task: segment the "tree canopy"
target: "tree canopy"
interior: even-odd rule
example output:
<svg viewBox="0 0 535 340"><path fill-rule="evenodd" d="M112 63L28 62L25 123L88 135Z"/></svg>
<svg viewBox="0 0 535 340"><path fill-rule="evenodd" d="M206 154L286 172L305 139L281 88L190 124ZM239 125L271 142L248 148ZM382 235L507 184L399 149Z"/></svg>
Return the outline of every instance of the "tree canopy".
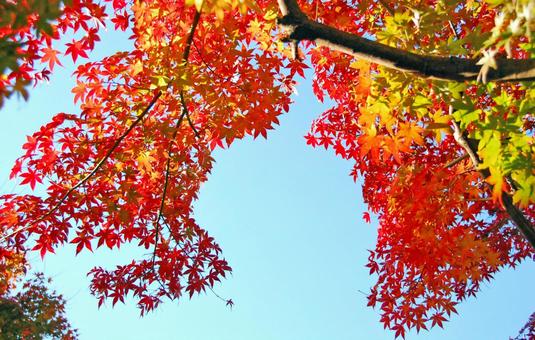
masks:
<svg viewBox="0 0 535 340"><path fill-rule="evenodd" d="M29 84L47 79L63 56L79 62L97 47L103 26L130 32L135 49L114 54L97 61L80 63L75 73L77 85L72 90L79 113L60 113L29 138L10 175L22 185L46 187L46 196L6 194L0 197L1 256L22 256L33 249L43 256L66 242L75 244L77 253L104 246L113 249L132 242L152 253L109 271L97 265L91 272L91 290L101 304L108 299L114 304L130 294L136 298L142 314L157 307L163 300L190 297L214 286L232 271L216 241L193 219L192 204L213 166L212 152L247 136L263 136L279 122L278 117L289 109L297 75L303 76L306 68L314 69L313 89L320 102L329 97L335 104L313 121L306 143L333 149L336 154L355 163L351 176L362 179L364 201L369 205L364 221L374 214L379 218L377 246L370 252L368 266L377 279L368 296L369 305L380 307L382 324L402 337L407 330L442 326L459 302L477 293L481 284L505 266L513 266L534 256L535 234L534 88L535 62L531 57L535 7L533 1L451 1L447 0L405 1L262 1L234 0L138 1L28 1L0 3L0 102L16 92L27 98ZM534 332L533 317L522 332ZM73 33L73 39L62 46L60 39Z"/></svg>
<svg viewBox="0 0 535 340"><path fill-rule="evenodd" d="M20 253L2 251L0 270L2 274L0 278L0 334L2 338L7 340L24 339L42 339L46 337L51 337L57 339L76 339L77 333L68 322L65 315L65 301L62 296L47 288L50 281L45 279L42 273L37 273L25 281L18 291L14 291L17 281L22 279L26 272L26 267L24 255Z"/></svg>

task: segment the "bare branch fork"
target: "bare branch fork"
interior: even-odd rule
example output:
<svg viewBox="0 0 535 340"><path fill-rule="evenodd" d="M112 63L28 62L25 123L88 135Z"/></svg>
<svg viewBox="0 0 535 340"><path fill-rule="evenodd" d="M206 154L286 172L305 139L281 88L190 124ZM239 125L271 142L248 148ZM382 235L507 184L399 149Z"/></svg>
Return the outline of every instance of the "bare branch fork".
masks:
<svg viewBox="0 0 535 340"><path fill-rule="evenodd" d="M455 81L476 81L482 65L476 65L479 60L455 57L447 57L418 54L388 46L323 24L310 19L307 15L302 12L296 0L278 0L279 6L283 16L279 20L279 24L288 30L289 35L286 41L291 42L298 42L303 40L314 41L318 44L390 68L428 78ZM535 80L535 59L496 59L497 70L490 68L485 81L505 82L514 81L526 81Z"/></svg>

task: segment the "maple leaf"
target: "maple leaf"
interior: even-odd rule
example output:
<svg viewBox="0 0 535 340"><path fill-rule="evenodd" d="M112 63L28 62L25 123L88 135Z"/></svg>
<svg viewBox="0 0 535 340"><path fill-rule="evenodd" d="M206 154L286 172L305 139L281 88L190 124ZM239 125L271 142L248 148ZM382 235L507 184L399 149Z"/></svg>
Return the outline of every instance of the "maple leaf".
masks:
<svg viewBox="0 0 535 340"><path fill-rule="evenodd" d="M380 135L376 135L374 132L370 135L363 135L358 138L358 141L361 146L360 153L361 157L371 152L372 158L378 161L379 157L379 152L383 144L384 136Z"/></svg>
<svg viewBox="0 0 535 340"><path fill-rule="evenodd" d="M423 145L424 143L423 139L421 135L423 130L422 128L414 124L409 124L403 123L401 124L400 125L398 135L401 137L405 138L405 144L408 145L414 142L419 145Z"/></svg>
<svg viewBox="0 0 535 340"><path fill-rule="evenodd" d="M493 201L498 202L503 206L502 195L502 193L504 189L504 182L503 175L497 171L493 168L490 168L490 175L486 180L488 183L492 185L492 197Z"/></svg>
<svg viewBox="0 0 535 340"><path fill-rule="evenodd" d="M86 48L82 41L73 39L71 43L66 43L67 48L64 54L67 55L71 55L73 61L76 62L76 61L79 56L84 58L88 58L88 56L86 52Z"/></svg>
<svg viewBox="0 0 535 340"><path fill-rule="evenodd" d="M119 29L123 31L125 31L129 26L129 18L128 14L124 13L120 14L116 14L111 20L114 24L115 29Z"/></svg>
<svg viewBox="0 0 535 340"><path fill-rule="evenodd" d="M152 163L157 160L151 155L152 154L148 151L144 152L142 152L136 159L138 163L138 167L141 172L144 173L152 173Z"/></svg>
<svg viewBox="0 0 535 340"><path fill-rule="evenodd" d="M78 81L75 87L72 88L71 92L74 93L74 103L76 103L80 100L83 101L85 97L87 88L85 83L81 82Z"/></svg>
<svg viewBox="0 0 535 340"><path fill-rule="evenodd" d="M42 48L43 55L41 58L41 62L46 63L48 62L49 67L51 71L53 70L55 65L63 66L59 60L58 56L57 56L59 52L52 48L48 47L43 49Z"/></svg>
<svg viewBox="0 0 535 340"><path fill-rule="evenodd" d="M36 183L43 183L40 175L35 171L31 169L30 169L26 171L28 172L21 173L20 175L23 179L20 184L22 184L20 185L29 184L31 189L34 190L35 188Z"/></svg>
<svg viewBox="0 0 535 340"><path fill-rule="evenodd" d="M432 115L433 122L428 124L426 128L432 130L435 135L436 140L440 143L442 140L443 134L447 134L451 133L450 123L451 119L451 115L444 115L442 110L438 110Z"/></svg>
<svg viewBox="0 0 535 340"><path fill-rule="evenodd" d="M430 318L432 321L432 326L436 325L435 324L442 328L443 328L443 322L448 320L440 313L435 313L435 314L430 317Z"/></svg>
<svg viewBox="0 0 535 340"><path fill-rule="evenodd" d="M92 252L91 238L87 236L79 236L74 238L73 238L70 243L75 244L77 244L76 249L76 254L80 253L81 251L84 247L88 249L88 250Z"/></svg>
<svg viewBox="0 0 535 340"><path fill-rule="evenodd" d="M13 166L9 176L9 179L12 179L20 173L22 169L22 159L17 159L15 162L14 166Z"/></svg>
<svg viewBox="0 0 535 340"><path fill-rule="evenodd" d="M143 63L139 60L138 60L131 65L130 70L130 75L133 77L143 71Z"/></svg>
<svg viewBox="0 0 535 340"><path fill-rule="evenodd" d="M497 52L497 50L487 50L483 51L483 56L477 63L477 65L481 65L481 68L477 78L477 82L482 81L484 84L487 83L487 76L490 69L497 69L497 66L495 58L494 58Z"/></svg>

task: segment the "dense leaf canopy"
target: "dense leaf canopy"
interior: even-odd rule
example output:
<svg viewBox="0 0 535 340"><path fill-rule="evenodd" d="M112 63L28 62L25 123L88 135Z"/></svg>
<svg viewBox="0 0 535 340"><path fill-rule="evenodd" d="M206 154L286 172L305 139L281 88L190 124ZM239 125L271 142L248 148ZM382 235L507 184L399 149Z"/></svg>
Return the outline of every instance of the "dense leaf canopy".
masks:
<svg viewBox="0 0 535 340"><path fill-rule="evenodd" d="M29 0L0 3L0 101L16 92L26 97L29 84L47 79L63 55L78 63L97 47L103 26L129 32L135 48L77 66L74 99L81 111L74 113L60 113L29 138L10 175L24 185L46 187L46 196L6 194L0 197L1 250L8 254L37 250L43 256L65 242L76 244L76 253L104 246L113 249L132 242L152 253L111 270L98 266L91 271L91 290L101 305L107 298L114 304L131 294L144 314L167 298L172 300L206 291L231 270L215 240L192 217L192 204L213 166L212 152L246 136L265 136L289 107L297 76L310 66L314 70L313 89L320 102L329 97L335 104L314 121L306 143L332 149L341 157L355 162L351 176L362 179L364 200L379 220L377 246L369 255L368 268L378 278L369 295L369 305L381 308L381 323L402 337L406 330L442 326L459 302L472 295L499 269L535 256L535 165L534 156L535 62L531 59L535 4L532 0L317 1L270 1L226 0L147 1ZM59 38L81 32L63 46Z"/></svg>

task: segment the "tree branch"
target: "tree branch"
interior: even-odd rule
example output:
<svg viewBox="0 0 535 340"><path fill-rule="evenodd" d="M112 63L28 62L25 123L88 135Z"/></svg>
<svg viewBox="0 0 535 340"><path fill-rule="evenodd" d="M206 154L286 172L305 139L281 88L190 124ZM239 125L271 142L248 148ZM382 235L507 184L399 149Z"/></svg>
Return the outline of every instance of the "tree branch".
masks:
<svg viewBox="0 0 535 340"><path fill-rule="evenodd" d="M384 0L378 0L378 4L379 3L388 11L391 16L393 16L395 13L394 9Z"/></svg>
<svg viewBox="0 0 535 340"><path fill-rule="evenodd" d="M80 180L64 194L54 206L39 218L33 222L27 225L15 230L11 233L0 238L0 243L15 235L30 228L55 212L73 192L84 184L95 175L98 170L104 165L112 154L120 144L143 119L161 96L163 93L160 89L154 96L151 101L143 111L138 115L136 119L120 137L115 142L106 154L84 178ZM192 26L186 41L186 43L182 58L183 63L187 64L188 61L195 30L200 20L200 12L196 12L192 22ZM184 114L187 114L187 109L182 111L182 115L179 120L179 125L183 118ZM167 87L168 90L173 81L170 81ZM159 215L162 214L160 210ZM195 133L196 131L192 126Z"/></svg>
<svg viewBox="0 0 535 340"><path fill-rule="evenodd" d="M444 166L445 169L450 168L459 163L465 159L469 157L470 156L466 153L461 156L449 162L445 165Z"/></svg>
<svg viewBox="0 0 535 340"><path fill-rule="evenodd" d="M159 209L154 223L155 231L155 238L154 249L152 257L153 271L155 267L155 262L156 252L159 240L160 226L160 221L162 217L165 206L165 199L166 199L170 175L171 155L172 143L176 138L181 124L184 118L187 117L189 124L197 137L198 133L191 121L184 97L182 88L180 91L180 98L182 106L182 112L175 126L175 130L170 143L169 144L167 152L167 157L165 169L165 176ZM200 20L201 12L197 11L193 19L191 28L187 38L186 43L182 57L182 64L187 65L189 60L189 56L195 32Z"/></svg>
<svg viewBox="0 0 535 340"><path fill-rule="evenodd" d="M179 128L183 120L187 113L187 109L183 106L181 115L176 124L172 139L167 151L167 157L165 169L165 174L162 195L160 200L160 204L158 212L154 222L155 230L155 235L154 250L152 256L152 265L154 270L155 265L155 261L157 246L159 241L160 225L160 221L162 217L165 206L165 201L167 193L169 181L170 174L171 154L170 156L171 151L172 141L175 140L178 133Z"/></svg>
<svg viewBox="0 0 535 340"><path fill-rule="evenodd" d="M138 115L136 119L128 128L115 142L105 155L85 177L80 180L63 195L53 207L35 221L27 225L16 230L11 233L0 238L0 243L15 235L30 228L34 225L42 221L56 211L74 191L87 182L90 178L94 176L97 172L106 162L115 150L126 137L143 119L150 110L155 104L162 94L162 91L158 91L154 96L151 101L142 112Z"/></svg>
<svg viewBox="0 0 535 340"><path fill-rule="evenodd" d="M200 137L199 133L195 127L192 121L190 116L189 111L187 108L187 103L186 103L183 91L181 89L180 94L180 99L183 110L183 115L184 113L186 117L189 125L193 131L195 136L198 138Z"/></svg>
<svg viewBox="0 0 535 340"><path fill-rule="evenodd" d="M279 20L279 24L289 30L287 41L299 41L304 40L315 41L318 45L322 45L386 67L428 78L455 81L470 81L477 80L482 66L476 64L479 60L456 57L446 57L418 54L392 47L349 33L331 27L312 20L302 12L296 0L278 0L279 6L283 16ZM496 60L497 70L490 68L486 77L486 81L506 82L511 81L528 81L535 80L535 59L509 59L501 58Z"/></svg>
<svg viewBox="0 0 535 340"><path fill-rule="evenodd" d="M519 208L514 205L512 198L507 192L503 191L501 197L505 210L518 229L535 250L535 230L530 222ZM462 132L458 123L453 120L454 133L454 137L457 142L468 154L475 168L478 169L480 164L480 160L477 154L478 145L478 141L468 138L465 133ZM479 169L479 171L485 179L490 176L490 170L486 169Z"/></svg>
<svg viewBox="0 0 535 340"><path fill-rule="evenodd" d="M444 57L418 54L388 46L362 37L339 30L312 20L300 9L296 0L277 0L283 17L278 20L280 25L289 30L289 35L286 41L294 42L304 40L314 41L319 44L386 67L428 78L455 81L477 81L481 68L477 60L455 57ZM535 59L497 59L497 70L489 69L486 77L486 81L526 81L535 80ZM523 214L513 203L512 197L506 192L502 192L501 198L505 209L517 227L535 250L535 231L529 220ZM477 141L469 139L460 129L459 125L454 121L454 137L458 144L463 147L477 169L480 163L477 153L478 146ZM480 173L486 178L490 175L489 169L479 169Z"/></svg>

